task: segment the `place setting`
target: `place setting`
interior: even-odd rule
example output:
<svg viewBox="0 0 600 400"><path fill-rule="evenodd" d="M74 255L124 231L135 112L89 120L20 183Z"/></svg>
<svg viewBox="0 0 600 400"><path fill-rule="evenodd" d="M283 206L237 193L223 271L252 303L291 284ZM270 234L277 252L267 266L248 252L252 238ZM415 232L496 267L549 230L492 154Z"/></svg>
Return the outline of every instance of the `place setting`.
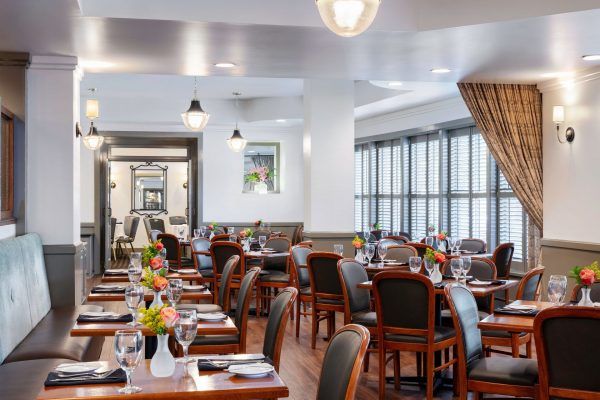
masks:
<svg viewBox="0 0 600 400"><path fill-rule="evenodd" d="M103 283L105 284L100 284L95 286L91 289L91 293L98 294L113 294L111 293L120 294L125 293L126 287L125 285L109 284Z"/></svg>
<svg viewBox="0 0 600 400"><path fill-rule="evenodd" d="M54 370L49 373L47 378L44 383L45 387L62 386L94 385L103 384L127 383L127 374L122 368L110 368L106 362L75 362L71 363L59 364Z"/></svg>

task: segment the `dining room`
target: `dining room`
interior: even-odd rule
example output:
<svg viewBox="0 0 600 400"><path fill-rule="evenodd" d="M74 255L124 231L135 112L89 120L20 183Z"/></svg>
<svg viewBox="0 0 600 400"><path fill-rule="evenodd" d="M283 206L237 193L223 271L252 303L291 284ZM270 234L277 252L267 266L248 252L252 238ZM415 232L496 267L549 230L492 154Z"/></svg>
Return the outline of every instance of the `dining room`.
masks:
<svg viewBox="0 0 600 400"><path fill-rule="evenodd" d="M595 1L506 1L501 5L467 1L391 0L226 0L216 3L205 0L53 0L0 1L0 400L206 399L481 399L485 398L600 399L597 337L600 330L600 234L594 229L600 214L595 204L600 188L595 183L600 74L600 9Z"/></svg>

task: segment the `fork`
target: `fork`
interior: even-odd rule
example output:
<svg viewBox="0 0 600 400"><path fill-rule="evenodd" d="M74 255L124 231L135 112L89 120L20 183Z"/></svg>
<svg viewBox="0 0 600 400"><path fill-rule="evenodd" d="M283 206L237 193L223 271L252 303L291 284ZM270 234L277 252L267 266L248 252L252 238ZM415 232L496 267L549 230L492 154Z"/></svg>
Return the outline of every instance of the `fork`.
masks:
<svg viewBox="0 0 600 400"><path fill-rule="evenodd" d="M102 373L84 373L76 375L72 375L64 376L58 375L58 378L52 379L52 381L70 382L75 381L98 380L105 379L117 370L109 370Z"/></svg>

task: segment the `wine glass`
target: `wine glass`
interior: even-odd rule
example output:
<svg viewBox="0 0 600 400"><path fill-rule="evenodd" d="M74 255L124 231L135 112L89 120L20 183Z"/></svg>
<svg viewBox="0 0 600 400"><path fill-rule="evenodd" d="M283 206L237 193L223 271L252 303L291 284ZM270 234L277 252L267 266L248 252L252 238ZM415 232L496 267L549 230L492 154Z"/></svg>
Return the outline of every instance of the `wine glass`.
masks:
<svg viewBox="0 0 600 400"><path fill-rule="evenodd" d="M162 247L164 248L159 251L159 256L164 260L166 259L167 255L167 251L166 247Z"/></svg>
<svg viewBox="0 0 600 400"><path fill-rule="evenodd" d="M435 266L435 261L430 260L426 258L424 262L425 268L428 273L429 276L431 276Z"/></svg>
<svg viewBox="0 0 600 400"><path fill-rule="evenodd" d="M131 380L131 374L141 361L142 355L143 337L140 330L118 330L115 334L114 346L116 359L120 366L126 372L127 382L126 386L118 390L119 393L126 394L132 394L142 391L141 387L133 386Z"/></svg>
<svg viewBox="0 0 600 400"><path fill-rule="evenodd" d="M422 260L421 257L413 256L412 255L409 259L409 267L412 273L417 273L420 271L421 267Z"/></svg>
<svg viewBox="0 0 600 400"><path fill-rule="evenodd" d="M371 261L375 253L375 245L370 243L366 245L365 250L365 254L368 260L368 263L371 264Z"/></svg>
<svg viewBox="0 0 600 400"><path fill-rule="evenodd" d="M227 234L232 235L234 234L235 230L235 228L233 227L227 227Z"/></svg>
<svg viewBox="0 0 600 400"><path fill-rule="evenodd" d="M433 247L433 240L434 238L430 236L427 236L425 239L425 244L429 246Z"/></svg>
<svg viewBox="0 0 600 400"><path fill-rule="evenodd" d="M166 291L167 297L172 307L176 307L176 305L181 299L183 291L183 285L181 279L171 279L168 283L167 289Z"/></svg>
<svg viewBox="0 0 600 400"><path fill-rule="evenodd" d="M341 244L334 244L334 253L338 254L339 256L343 256L344 248L345 247Z"/></svg>
<svg viewBox="0 0 600 400"><path fill-rule="evenodd" d="M567 277L563 275L551 275L548 284L548 300L556 305L558 305L563 302L566 293L567 283Z"/></svg>
<svg viewBox="0 0 600 400"><path fill-rule="evenodd" d="M455 258L451 259L450 264L451 272L457 283L462 273L463 267L463 260L460 258Z"/></svg>
<svg viewBox="0 0 600 400"><path fill-rule="evenodd" d="M382 230L381 234L381 238L384 238L389 236L389 232L386 230Z"/></svg>
<svg viewBox="0 0 600 400"><path fill-rule="evenodd" d="M144 301L144 290L142 286L134 285L130 285L125 290L125 300L127 307L133 318L133 321L126 324L134 327L138 325L137 320L138 308L140 304Z"/></svg>
<svg viewBox="0 0 600 400"><path fill-rule="evenodd" d="M178 312L179 316L174 325L175 336L177 341L183 346L183 359L176 360L177 362L187 364L189 361L188 350L190 345L197 335L197 326L198 322L197 317L196 310L179 310Z"/></svg>
<svg viewBox="0 0 600 400"><path fill-rule="evenodd" d="M164 269L165 267L168 272L169 270L169 261L165 259L164 258L162 262Z"/></svg>
<svg viewBox="0 0 600 400"><path fill-rule="evenodd" d="M446 239L448 246L448 247L445 252L449 252L451 254L453 254L455 243L456 242L455 239L449 236L447 236Z"/></svg>
<svg viewBox="0 0 600 400"><path fill-rule="evenodd" d="M265 236L259 236L259 244L262 250L264 250L264 246L266 245L267 237Z"/></svg>
<svg viewBox="0 0 600 400"><path fill-rule="evenodd" d="M202 226L200 227L201 237L205 237L207 228L206 226Z"/></svg>
<svg viewBox="0 0 600 400"><path fill-rule="evenodd" d="M363 237L366 243L369 243L370 239L370 232L368 231L364 231L362 232L363 236Z"/></svg>
<svg viewBox="0 0 600 400"><path fill-rule="evenodd" d="M378 254L381 261L382 266L384 263L385 256L387 255L387 245L384 243L380 243L378 246Z"/></svg>
<svg viewBox="0 0 600 400"><path fill-rule="evenodd" d="M199 238L203 236L202 233L203 232L199 229L194 229L193 232L194 238Z"/></svg>
<svg viewBox="0 0 600 400"><path fill-rule="evenodd" d="M134 285L138 285L141 280L143 270L142 268L141 261L136 264L133 259L129 264L128 269L128 278L130 282Z"/></svg>
<svg viewBox="0 0 600 400"><path fill-rule="evenodd" d="M455 251L458 255L460 253L460 249L462 245L462 239L458 238L455 241L454 248L455 246Z"/></svg>
<svg viewBox="0 0 600 400"><path fill-rule="evenodd" d="M231 234L229 237L229 241L232 242L237 243L237 236L235 234Z"/></svg>
<svg viewBox="0 0 600 400"><path fill-rule="evenodd" d="M464 277L465 281L471 268L471 257L467 257L469 256L465 257L461 257L462 261L462 269Z"/></svg>

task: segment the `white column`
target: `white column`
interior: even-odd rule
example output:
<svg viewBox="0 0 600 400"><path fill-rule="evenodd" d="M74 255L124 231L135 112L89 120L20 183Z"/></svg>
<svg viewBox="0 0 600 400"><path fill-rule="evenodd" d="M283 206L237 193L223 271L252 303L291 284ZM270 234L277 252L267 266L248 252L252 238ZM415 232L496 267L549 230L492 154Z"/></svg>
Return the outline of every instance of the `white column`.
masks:
<svg viewBox="0 0 600 400"><path fill-rule="evenodd" d="M75 138L75 124L79 119L79 85L81 76L76 57L56 56L32 56L26 79L26 232L39 232L45 245L71 245L80 243L80 140Z"/></svg>
<svg viewBox="0 0 600 400"><path fill-rule="evenodd" d="M304 129L305 231L310 239L322 238L329 242L334 241L338 237L348 238L354 230L354 82L338 80L304 80Z"/></svg>

